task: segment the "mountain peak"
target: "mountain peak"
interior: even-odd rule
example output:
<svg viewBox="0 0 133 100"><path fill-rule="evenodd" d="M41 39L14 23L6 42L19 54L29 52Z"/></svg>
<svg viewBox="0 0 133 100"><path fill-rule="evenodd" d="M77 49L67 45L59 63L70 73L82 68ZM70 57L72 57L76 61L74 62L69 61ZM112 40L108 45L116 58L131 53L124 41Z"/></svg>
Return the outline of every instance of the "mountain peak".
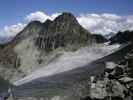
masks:
<svg viewBox="0 0 133 100"><path fill-rule="evenodd" d="M61 13L63 14L59 16L62 16L71 18L75 18L75 16L71 13L67 12L63 12L65 13Z"/></svg>
<svg viewBox="0 0 133 100"><path fill-rule="evenodd" d="M43 24L45 28L49 28L47 27L54 21L52 21L49 19L47 19Z"/></svg>
<svg viewBox="0 0 133 100"><path fill-rule="evenodd" d="M78 23L76 18L73 14L66 12L63 13L56 18L55 19L54 21L57 22L57 21L60 22L65 22L63 21L68 22Z"/></svg>
<svg viewBox="0 0 133 100"><path fill-rule="evenodd" d="M43 24L39 21L31 21L27 26L34 25L36 25Z"/></svg>
<svg viewBox="0 0 133 100"><path fill-rule="evenodd" d="M30 36L38 34L43 28L43 24L39 21L33 21L31 22L18 34L17 35L14 39L20 40L23 39L28 38Z"/></svg>

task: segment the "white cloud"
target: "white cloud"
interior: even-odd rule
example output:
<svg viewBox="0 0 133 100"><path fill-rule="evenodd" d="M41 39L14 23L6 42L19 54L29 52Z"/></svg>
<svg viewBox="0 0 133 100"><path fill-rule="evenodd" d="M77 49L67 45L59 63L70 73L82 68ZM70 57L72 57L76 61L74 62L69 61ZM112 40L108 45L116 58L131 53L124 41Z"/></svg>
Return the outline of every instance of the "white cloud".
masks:
<svg viewBox="0 0 133 100"><path fill-rule="evenodd" d="M44 22L48 19L53 20L58 16L61 14L59 13L53 13L52 15L48 15L43 12L39 11L32 13L26 16L25 20L29 21L27 22L33 21L37 20L36 21Z"/></svg>
<svg viewBox="0 0 133 100"><path fill-rule="evenodd" d="M46 15L44 12L38 11L33 13L32 13L26 16L25 20L29 22L32 21L36 20L42 22L43 22L48 19L50 19L50 16Z"/></svg>
<svg viewBox="0 0 133 100"><path fill-rule="evenodd" d="M78 22L85 28L89 31L93 33L106 34L110 33L111 32L115 32L123 30L133 30L133 15L125 16L121 16L114 14L105 13L101 14L82 14L78 16L77 17ZM26 25L27 24L31 21L38 20L36 21L44 22L48 19L53 20L62 13L54 13L50 15L47 14L41 11L37 11L33 13L31 13L24 18L23 22L26 22L24 23L19 23L15 25L10 25L6 26L1 30L0 31L0 36L13 36L20 32Z"/></svg>
<svg viewBox="0 0 133 100"><path fill-rule="evenodd" d="M83 14L78 17L77 18L79 22L82 26L88 30L93 33L106 34L110 33L111 32L115 32L127 30L133 30L133 15L129 16L120 16L115 14L111 14L105 13L103 14Z"/></svg>
<svg viewBox="0 0 133 100"><path fill-rule="evenodd" d="M19 23L18 24L9 26L5 26L4 29L7 33L12 33L16 34L22 30L25 26L25 24Z"/></svg>
<svg viewBox="0 0 133 100"><path fill-rule="evenodd" d="M60 13L53 13L50 17L51 20L53 20L60 15L62 14Z"/></svg>
<svg viewBox="0 0 133 100"><path fill-rule="evenodd" d="M4 36L2 37L8 36L6 37L14 36L18 33L24 28L26 24L19 23L15 25L6 26L3 28L4 29L0 31L0 36Z"/></svg>
<svg viewBox="0 0 133 100"><path fill-rule="evenodd" d="M115 14L114 14L105 13L101 15L102 17L112 20L117 20L121 19L121 16L119 16ZM99 16L100 16L100 15L99 14Z"/></svg>
<svg viewBox="0 0 133 100"><path fill-rule="evenodd" d="M36 21L44 22L48 19L53 20L62 13L54 13L50 15L45 14L44 12L38 11L37 12L31 13L24 18L24 22L26 23L19 23L15 25L10 25L6 26L1 30L0 31L0 36L5 36L9 37L10 36L14 36L22 30L23 30L23 29L29 22L37 20Z"/></svg>

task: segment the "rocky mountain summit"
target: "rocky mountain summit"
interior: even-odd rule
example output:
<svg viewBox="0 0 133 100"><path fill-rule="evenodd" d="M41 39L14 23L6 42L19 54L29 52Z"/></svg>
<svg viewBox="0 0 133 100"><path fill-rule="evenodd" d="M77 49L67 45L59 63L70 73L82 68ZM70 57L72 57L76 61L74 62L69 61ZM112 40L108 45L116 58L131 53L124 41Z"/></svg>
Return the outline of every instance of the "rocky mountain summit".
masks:
<svg viewBox="0 0 133 100"><path fill-rule="evenodd" d="M63 13L63 14L59 16L52 21L51 20L47 20L43 23L42 23L38 21L33 21L29 23L26 27L11 40L4 44L0 44L0 76L1 76L8 80L13 81L25 76L26 75L39 68L45 65L51 61L60 54L58 49L70 51L76 50L81 47L86 46L87 46L93 42L93 40L98 38L98 41L102 39L103 41L103 37L99 36L94 36L80 25L74 16L70 13Z"/></svg>
<svg viewBox="0 0 133 100"><path fill-rule="evenodd" d="M81 26L76 19L71 13L63 13L63 14L57 17L54 21L48 20L47 19L44 23L38 22L40 21L35 21L31 22L25 27L23 31L22 31L16 36L14 40L15 42L19 40L19 41L27 38L31 37L33 38L36 45L39 48L46 50L55 49L59 47L65 47L69 45L80 45L86 44L88 40L89 40L91 36L90 33Z"/></svg>

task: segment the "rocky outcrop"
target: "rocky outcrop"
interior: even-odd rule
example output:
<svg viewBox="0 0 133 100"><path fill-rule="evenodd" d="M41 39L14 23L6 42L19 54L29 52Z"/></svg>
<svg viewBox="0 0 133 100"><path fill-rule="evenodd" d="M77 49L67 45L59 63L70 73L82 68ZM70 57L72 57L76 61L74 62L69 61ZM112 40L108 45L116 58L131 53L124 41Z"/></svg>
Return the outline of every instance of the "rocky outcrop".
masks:
<svg viewBox="0 0 133 100"><path fill-rule="evenodd" d="M129 52L131 53L126 54L125 59L124 59L118 63L108 62L107 61L106 68L104 74L103 76L102 74L102 78L98 78L95 76L91 82L90 80L90 85L88 89L89 93L88 95L80 99L83 100L132 100L133 98L133 78L132 74L133 65L132 67L133 59L133 52ZM95 82L94 80L95 78Z"/></svg>

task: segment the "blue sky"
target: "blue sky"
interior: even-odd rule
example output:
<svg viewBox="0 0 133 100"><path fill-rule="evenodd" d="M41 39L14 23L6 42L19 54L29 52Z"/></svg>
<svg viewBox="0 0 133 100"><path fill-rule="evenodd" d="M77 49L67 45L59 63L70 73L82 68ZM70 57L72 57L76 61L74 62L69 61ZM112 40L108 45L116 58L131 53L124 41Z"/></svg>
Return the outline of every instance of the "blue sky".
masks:
<svg viewBox="0 0 133 100"><path fill-rule="evenodd" d="M49 14L56 12L68 11L73 13L76 15L80 14L81 13L113 13L123 15L128 15L133 13L133 0L0 0L0 27L4 25L10 24L14 24L22 19L25 15L38 10L44 11Z"/></svg>
<svg viewBox="0 0 133 100"><path fill-rule="evenodd" d="M23 18L27 15L33 12L40 11L44 12L49 15L50 14L58 12L64 12L64 11L68 12L72 12L75 16L79 16L81 14L89 14L93 13L97 14L108 13L116 14L120 16L124 16L133 15L133 0L0 0L0 29L7 25L10 25L18 23L23 21Z"/></svg>

